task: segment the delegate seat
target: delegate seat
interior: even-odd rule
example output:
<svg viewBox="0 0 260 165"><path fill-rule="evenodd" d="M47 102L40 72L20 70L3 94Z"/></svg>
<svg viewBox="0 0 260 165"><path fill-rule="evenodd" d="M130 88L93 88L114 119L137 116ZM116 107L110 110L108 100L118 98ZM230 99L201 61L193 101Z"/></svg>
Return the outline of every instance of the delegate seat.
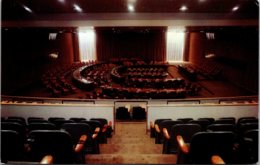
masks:
<svg viewBox="0 0 260 165"><path fill-rule="evenodd" d="M39 160L46 155L51 155L53 158L53 163L56 164L64 164L81 163L85 163L84 155L82 151L87 137L86 135L82 135L79 139L77 144L73 145L72 139L71 135L67 132L58 130L34 130L29 133L29 138L30 152L29 157L31 161L35 161Z"/></svg>
<svg viewBox="0 0 260 165"><path fill-rule="evenodd" d="M177 163L180 164L210 164L211 162L211 157L215 155L219 155L226 163L233 163L233 159L234 153L233 149L235 136L234 133L228 131L225 131L221 132L199 132L193 135L191 141L189 145L185 142L181 135L177 135L177 139L179 150L177 151L179 151L177 155Z"/></svg>
<svg viewBox="0 0 260 165"><path fill-rule="evenodd" d="M177 153L178 145L177 146L177 141L176 139L177 135L181 135L187 144L188 143L191 141L192 136L196 133L201 131L201 127L199 124L185 123L183 124L177 124L173 126L172 127L169 133L168 130L164 128L163 131L164 136L163 149L163 153L166 154L173 154Z"/></svg>

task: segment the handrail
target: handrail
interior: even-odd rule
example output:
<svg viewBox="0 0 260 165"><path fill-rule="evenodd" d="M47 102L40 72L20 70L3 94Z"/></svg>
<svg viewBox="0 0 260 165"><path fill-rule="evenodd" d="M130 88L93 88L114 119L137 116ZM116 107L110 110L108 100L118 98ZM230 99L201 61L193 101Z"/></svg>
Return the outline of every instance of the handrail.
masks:
<svg viewBox="0 0 260 165"><path fill-rule="evenodd" d="M74 102L91 103L96 104L96 102L100 100L105 101L111 101L115 104L117 102L146 102L148 105L150 101L165 101L167 104L177 102L188 102L186 103L193 102L198 102L198 104L204 104L201 102L206 101L208 101L215 100L214 104L221 104L222 101L226 101L233 102L244 100L245 101L249 101L253 102L254 101L258 103L258 96L254 95L255 96L243 96L229 97L201 98L195 98L175 99L87 99L67 98L57 98L39 97L35 97L17 96L13 96L1 95L1 101L14 102L25 102L32 103L30 102L45 103L54 102L56 101L61 103L62 104L66 104L66 102L71 102L76 101Z"/></svg>

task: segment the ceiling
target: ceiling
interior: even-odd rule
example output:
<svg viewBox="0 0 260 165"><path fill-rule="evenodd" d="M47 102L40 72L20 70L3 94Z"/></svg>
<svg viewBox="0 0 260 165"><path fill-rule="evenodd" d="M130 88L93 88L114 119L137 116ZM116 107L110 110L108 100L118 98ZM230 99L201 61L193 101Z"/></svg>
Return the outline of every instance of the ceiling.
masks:
<svg viewBox="0 0 260 165"><path fill-rule="evenodd" d="M258 26L259 5L258 0L2 0L2 16L3 26L44 26L48 27L63 26L71 27L76 26L170 26L174 25L197 26L224 26L251 25Z"/></svg>

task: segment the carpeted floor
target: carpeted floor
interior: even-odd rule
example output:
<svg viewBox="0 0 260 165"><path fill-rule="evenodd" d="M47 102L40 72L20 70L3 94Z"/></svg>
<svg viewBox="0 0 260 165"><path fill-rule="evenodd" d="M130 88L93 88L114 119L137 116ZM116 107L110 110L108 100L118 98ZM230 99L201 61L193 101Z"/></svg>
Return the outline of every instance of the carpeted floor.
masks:
<svg viewBox="0 0 260 165"><path fill-rule="evenodd" d="M91 164L176 164L176 155L172 154L170 155L162 154L162 144L155 144L154 139L150 137L148 133L146 133L146 122L116 122L115 129L115 133L111 139L109 139L107 144L100 144L100 154L86 155L86 163Z"/></svg>

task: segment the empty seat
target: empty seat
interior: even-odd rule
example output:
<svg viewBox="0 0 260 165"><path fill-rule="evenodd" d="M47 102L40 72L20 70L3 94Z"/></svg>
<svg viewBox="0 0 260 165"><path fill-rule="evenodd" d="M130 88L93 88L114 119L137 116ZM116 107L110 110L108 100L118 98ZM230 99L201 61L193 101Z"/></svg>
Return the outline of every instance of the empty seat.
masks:
<svg viewBox="0 0 260 165"><path fill-rule="evenodd" d="M204 117L202 118L198 118L198 120L205 120L203 119L210 121L210 125L211 124L216 120L214 118L208 117Z"/></svg>
<svg viewBox="0 0 260 165"><path fill-rule="evenodd" d="M233 149L235 134L231 132L225 131L221 132L199 132L193 135L191 140L190 145L187 145L183 139L182 136L177 135L178 147L180 148L177 157L177 163L194 164L210 164L211 162L211 157L214 155L218 155L227 163L233 163Z"/></svg>
<svg viewBox="0 0 260 165"><path fill-rule="evenodd" d="M34 130L29 133L29 142L31 150L30 153L30 160L33 161L42 160L40 159L46 155L50 155L53 156L53 163L71 164L74 163L85 163L84 158L82 151L86 137L87 136L84 136L80 137L78 142L76 146L73 145L72 138L70 134L64 131L56 130Z"/></svg>
<svg viewBox="0 0 260 165"><path fill-rule="evenodd" d="M132 118L137 120L141 120L146 119L146 112L144 108L140 107L133 107L132 112Z"/></svg>
<svg viewBox="0 0 260 165"><path fill-rule="evenodd" d="M23 142L26 142L26 138L27 138L26 134L26 130L25 126L22 125L18 123L14 122L1 122L1 129L4 130L12 130L17 132L21 139L23 139Z"/></svg>
<svg viewBox="0 0 260 165"><path fill-rule="evenodd" d="M112 123L110 120L108 123L107 119L103 118L92 118L89 120L95 120L99 121L102 125L103 129L102 127L102 132L104 132L108 138L112 137L112 133L113 131L112 127Z"/></svg>
<svg viewBox="0 0 260 165"><path fill-rule="evenodd" d="M156 119L153 123L151 120L150 125L150 137L153 138L155 137L155 125L158 125L161 121L166 120L172 120L170 118L167 118L163 119Z"/></svg>
<svg viewBox="0 0 260 165"><path fill-rule="evenodd" d="M7 118L7 122L8 120L11 121L16 121L25 126L26 126L26 121L24 117L15 116L11 116Z"/></svg>
<svg viewBox="0 0 260 165"><path fill-rule="evenodd" d="M52 123L43 123L38 122L34 123L30 123L27 128L28 128L28 132L35 130L57 130L57 127Z"/></svg>
<svg viewBox="0 0 260 165"><path fill-rule="evenodd" d="M60 129L63 124L68 123L73 123L73 121L71 120L57 119L58 120L53 120L52 123L55 124L58 129Z"/></svg>
<svg viewBox="0 0 260 165"><path fill-rule="evenodd" d="M106 134L105 132L102 132L103 128L102 124L100 124L102 123L96 120L91 120L89 121L81 121L81 123L85 123L89 125L91 128L91 132L92 134L97 133L98 135L98 142L101 143L107 143L107 139Z"/></svg>
<svg viewBox="0 0 260 165"><path fill-rule="evenodd" d="M219 119L214 121L213 124L236 124L235 120L234 119L230 119L229 118L225 119Z"/></svg>
<svg viewBox="0 0 260 165"><path fill-rule="evenodd" d="M251 129L253 130L249 130L244 133L240 142L240 152L239 159L240 157L240 162L246 164L254 164L258 162L259 144L259 133L258 129Z"/></svg>
<svg viewBox="0 0 260 165"><path fill-rule="evenodd" d="M41 120L44 120L44 118L42 117L28 117L27 120L28 125L31 121L32 120L39 120L37 119Z"/></svg>
<svg viewBox="0 0 260 165"><path fill-rule="evenodd" d="M236 126L233 124L212 124L208 126L207 129L209 131L230 131L235 133L236 131Z"/></svg>
<svg viewBox="0 0 260 165"><path fill-rule="evenodd" d="M87 153L97 154L100 152L99 149L98 137L98 133L92 133L91 127L88 124L84 123L66 123L61 126L61 129L68 132L72 136L73 144L76 144L79 138L83 135L87 135L87 139L85 143L84 150Z"/></svg>
<svg viewBox="0 0 260 165"><path fill-rule="evenodd" d="M86 118L78 117L72 117L68 120L71 120L75 122L80 122L86 120Z"/></svg>
<svg viewBox="0 0 260 165"><path fill-rule="evenodd" d="M2 163L6 163L9 161L25 161L26 159L26 151L24 146L24 142L23 140L17 131L9 130L1 130L1 161Z"/></svg>
<svg viewBox="0 0 260 165"><path fill-rule="evenodd" d="M180 118L176 119L179 120L183 122L183 123L187 123L192 120L194 119L192 118Z"/></svg>
<svg viewBox="0 0 260 165"><path fill-rule="evenodd" d="M206 119L201 119L199 120L193 120L189 121L189 123L198 124L201 126L201 130L203 131L207 131L206 130L208 126L209 125L212 123L208 120Z"/></svg>
<svg viewBox="0 0 260 165"><path fill-rule="evenodd" d="M173 126L172 127L169 133L168 133L167 129L164 129L163 131L164 135L163 152L164 154L168 154L177 153L178 145L177 146L177 141L176 139L177 135L181 135L183 139L184 139L186 143L190 143L192 136L196 133L201 131L201 126L198 124L186 123L184 124L177 124Z"/></svg>
<svg viewBox="0 0 260 165"><path fill-rule="evenodd" d="M130 114L127 108L123 107L120 107L116 109L116 119L122 119L123 120L130 119Z"/></svg>
<svg viewBox="0 0 260 165"><path fill-rule="evenodd" d="M54 123L52 122L58 119L59 120L65 120L65 118L63 117L49 117L48 120L49 121L52 123Z"/></svg>

